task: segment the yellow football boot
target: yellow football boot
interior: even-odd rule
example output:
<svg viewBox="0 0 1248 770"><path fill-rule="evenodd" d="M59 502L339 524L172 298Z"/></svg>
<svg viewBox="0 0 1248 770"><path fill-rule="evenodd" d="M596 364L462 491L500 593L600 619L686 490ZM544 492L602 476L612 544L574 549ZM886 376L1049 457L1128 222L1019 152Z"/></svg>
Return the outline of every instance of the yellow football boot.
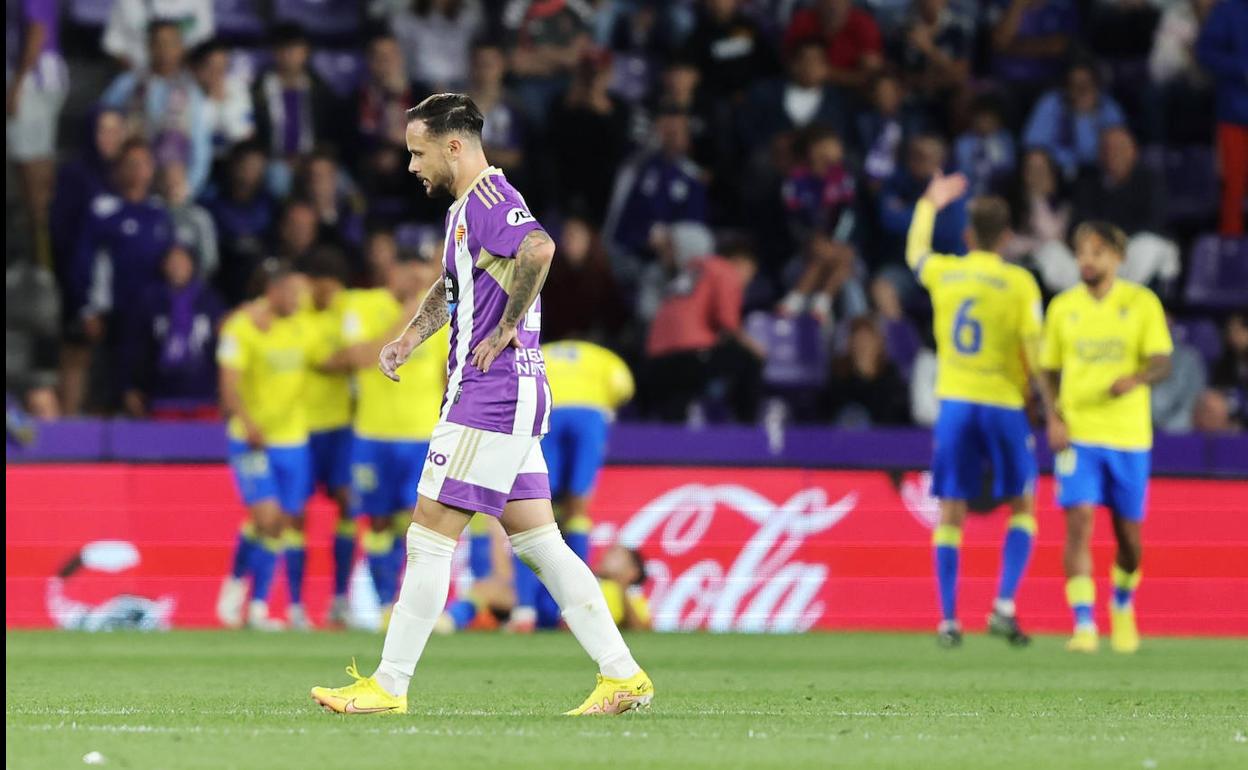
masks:
<svg viewBox="0 0 1248 770"><path fill-rule="evenodd" d="M590 715L617 715L633 710L646 708L650 706L654 693L654 686L645 671L640 671L629 679L614 679L598 674L596 687L579 707L564 713L569 716Z"/></svg>
<svg viewBox="0 0 1248 770"><path fill-rule="evenodd" d="M1111 603L1110 611L1111 623L1111 647L1114 652L1130 654L1136 652L1140 645L1140 638L1135 619L1133 605L1128 605L1121 609L1116 607Z"/></svg>
<svg viewBox="0 0 1248 770"><path fill-rule="evenodd" d="M1083 629L1076 629L1073 635L1066 643L1066 650L1071 652L1090 653L1094 653L1098 651L1099 645L1099 638L1095 628L1087 628Z"/></svg>
<svg viewBox="0 0 1248 770"><path fill-rule="evenodd" d="M311 697L324 708L342 714L407 714L407 696L394 696L381 687L373 677L360 676L354 660L347 668L345 672L355 680L352 684L340 688L312 687Z"/></svg>

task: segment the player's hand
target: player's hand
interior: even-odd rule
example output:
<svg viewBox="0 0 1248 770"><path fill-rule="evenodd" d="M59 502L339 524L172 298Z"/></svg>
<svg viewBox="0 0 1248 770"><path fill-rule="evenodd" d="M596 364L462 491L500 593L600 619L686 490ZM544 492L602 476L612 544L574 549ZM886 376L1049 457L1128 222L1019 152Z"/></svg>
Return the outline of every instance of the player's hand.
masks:
<svg viewBox="0 0 1248 770"><path fill-rule="evenodd" d="M246 438L246 442L249 447L254 450L261 450L265 448L265 437L259 428L253 423L249 421L245 424Z"/></svg>
<svg viewBox="0 0 1248 770"><path fill-rule="evenodd" d="M1052 415L1048 418L1047 425L1047 435L1049 447L1054 454L1069 448L1070 444L1067 425L1059 415Z"/></svg>
<svg viewBox="0 0 1248 770"><path fill-rule="evenodd" d="M133 417L140 418L144 416L146 412L144 396L140 391L133 389L129 389L123 395L123 405L126 413Z"/></svg>
<svg viewBox="0 0 1248 770"><path fill-rule="evenodd" d="M399 382L400 378L397 371L409 358L415 346L410 343L405 334L383 347L379 356L379 369L385 376L395 382Z"/></svg>
<svg viewBox="0 0 1248 770"><path fill-rule="evenodd" d="M938 171L929 184L924 194L924 198L928 199L938 211L965 194L968 184L966 176L960 173L945 175Z"/></svg>
<svg viewBox="0 0 1248 770"><path fill-rule="evenodd" d="M489 335L476 346L472 353L472 363L483 372L487 372L494 361L508 346L520 347L516 326L506 326L500 323Z"/></svg>
<svg viewBox="0 0 1248 770"><path fill-rule="evenodd" d="M1118 379L1111 385L1110 392L1113 397L1120 397L1128 393L1135 388L1139 386L1140 382L1134 375L1128 375Z"/></svg>

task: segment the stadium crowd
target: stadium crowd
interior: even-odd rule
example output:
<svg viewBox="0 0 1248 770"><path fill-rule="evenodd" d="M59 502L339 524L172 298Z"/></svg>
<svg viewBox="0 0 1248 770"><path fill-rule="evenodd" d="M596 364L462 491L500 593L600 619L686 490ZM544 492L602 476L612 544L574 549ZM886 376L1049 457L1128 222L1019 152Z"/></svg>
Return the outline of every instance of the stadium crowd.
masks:
<svg viewBox="0 0 1248 770"><path fill-rule="evenodd" d="M938 170L964 172L976 193L1000 193L1013 206L1014 234L1007 256L1034 271L1047 298L1079 281L1068 234L1089 217L1112 222L1131 236L1123 276L1155 288L1172 314L1175 375L1154 390L1154 420L1163 431L1233 431L1248 425L1248 243L1244 231L1248 160L1248 0L717 0L657 2L650 0L272 0L22 0L7 4L8 215L6 219L6 390L39 418L97 412L179 419L216 416L215 339L224 316L253 292L252 275L270 255L296 263L330 251L350 264L352 285L376 286L401 251L438 258L446 201L430 200L406 170L404 110L432 92L463 89L482 107L487 155L517 185L559 246L543 298L543 340L593 339L619 352L638 373L638 397L622 417L673 421L789 419L851 426L932 424L936 408L928 301L904 264L904 241L915 201ZM940 212L934 249L960 254L967 215L964 202Z"/></svg>

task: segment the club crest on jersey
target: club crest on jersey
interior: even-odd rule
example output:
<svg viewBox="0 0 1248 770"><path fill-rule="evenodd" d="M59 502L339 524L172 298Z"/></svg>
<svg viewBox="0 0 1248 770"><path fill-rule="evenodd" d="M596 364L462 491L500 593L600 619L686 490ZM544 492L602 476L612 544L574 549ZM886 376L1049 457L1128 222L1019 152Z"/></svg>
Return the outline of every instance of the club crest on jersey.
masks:
<svg viewBox="0 0 1248 770"><path fill-rule="evenodd" d="M506 219L509 225L514 226L518 226L528 222L536 221L535 219L529 212L522 208L517 207L510 210L507 215Z"/></svg>
<svg viewBox="0 0 1248 770"><path fill-rule="evenodd" d="M457 225L455 232L455 242L458 246L462 246L466 237L466 226L462 223Z"/></svg>

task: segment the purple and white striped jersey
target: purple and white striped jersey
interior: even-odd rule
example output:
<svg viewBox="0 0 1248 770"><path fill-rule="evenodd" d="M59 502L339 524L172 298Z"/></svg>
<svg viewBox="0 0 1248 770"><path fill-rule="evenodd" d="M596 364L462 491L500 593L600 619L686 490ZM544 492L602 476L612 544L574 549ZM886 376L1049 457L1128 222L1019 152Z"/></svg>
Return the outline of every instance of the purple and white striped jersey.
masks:
<svg viewBox="0 0 1248 770"><path fill-rule="evenodd" d="M446 242L443 260L451 329L447 390L441 412L441 420L487 431L523 436L540 436L548 431L551 397L539 342L541 311L540 296L524 316L516 332L521 347L507 347L484 373L471 363L471 351L498 325L509 297L508 292L514 271L516 250L527 233L542 228L530 213L523 198L496 167L489 167L475 180L466 193L452 204L446 218Z"/></svg>

